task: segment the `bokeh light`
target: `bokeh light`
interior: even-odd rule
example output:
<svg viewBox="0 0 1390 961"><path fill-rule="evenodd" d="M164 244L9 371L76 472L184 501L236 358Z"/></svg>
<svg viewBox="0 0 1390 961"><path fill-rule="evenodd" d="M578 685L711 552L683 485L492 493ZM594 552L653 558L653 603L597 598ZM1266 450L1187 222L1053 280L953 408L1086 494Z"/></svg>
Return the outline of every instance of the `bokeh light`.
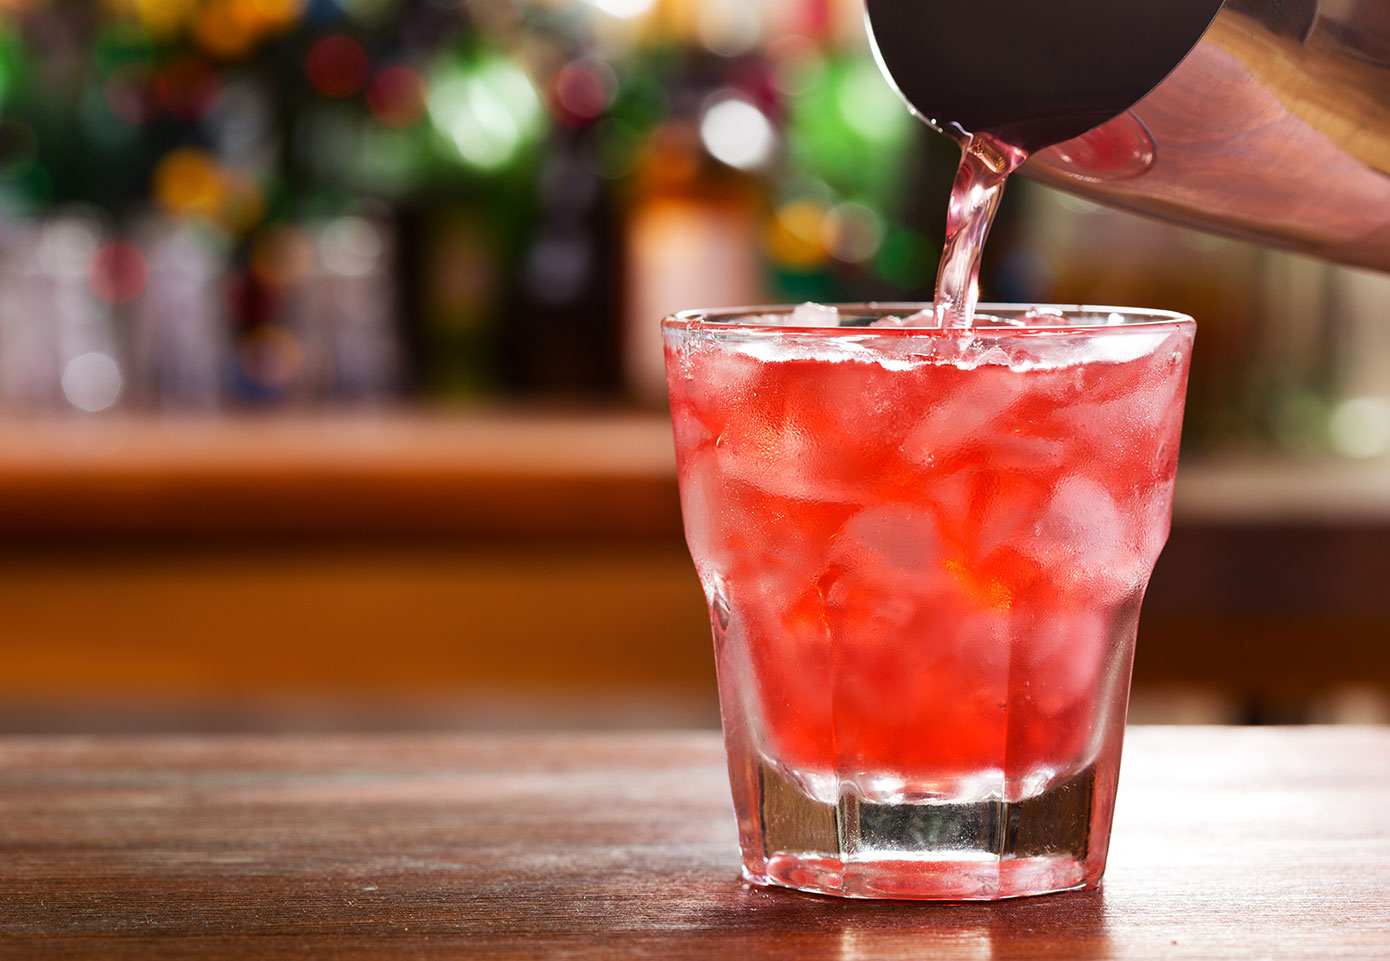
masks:
<svg viewBox="0 0 1390 961"><path fill-rule="evenodd" d="M551 83L551 97L552 113L557 120L568 125L577 126L591 122L605 113L612 101L617 88L617 79L611 67L599 60L584 59L567 63L556 72Z"/></svg>
<svg viewBox="0 0 1390 961"><path fill-rule="evenodd" d="M107 244L96 251L92 258L89 273L89 284L94 293L103 300L115 304L127 303L138 298L145 289L148 273L146 258L138 248L131 244L119 241Z"/></svg>
<svg viewBox="0 0 1390 961"><path fill-rule="evenodd" d="M657 0L588 0L591 6L612 16L625 19L630 19L640 17L652 9Z"/></svg>
<svg viewBox="0 0 1390 961"><path fill-rule="evenodd" d="M195 121L203 118L211 108L221 89L221 83L216 72L207 63L192 57L177 60L160 71L156 84L157 94L160 104L173 117L186 121Z"/></svg>
<svg viewBox="0 0 1390 961"><path fill-rule="evenodd" d="M45 223L39 243L36 260L39 267L49 275L62 280L80 282L87 276L91 261L102 241L102 231L95 218L89 212L79 209L61 213Z"/></svg>
<svg viewBox="0 0 1390 961"><path fill-rule="evenodd" d="M81 354L67 362L61 374L61 389L66 400L74 407L85 412L94 413L111 407L118 400L124 385L124 380L119 366L113 357L101 352L92 351Z"/></svg>
<svg viewBox="0 0 1390 961"><path fill-rule="evenodd" d="M772 44L769 52L773 59L774 67L773 80L778 90L786 97L797 97L811 90L823 79L825 72L825 59L821 48L809 38L795 34L778 37Z"/></svg>
<svg viewBox="0 0 1390 961"><path fill-rule="evenodd" d="M288 287L303 280L312 268L314 255L313 242L303 229L293 224L279 224L258 234L252 246L251 259L251 268L257 280L264 284L276 287Z"/></svg>
<svg viewBox="0 0 1390 961"><path fill-rule="evenodd" d="M826 216L821 227L824 247L834 258L845 263L858 264L868 261L876 255L881 246L884 228L882 217L870 207L857 202L847 202L835 206Z"/></svg>
<svg viewBox="0 0 1390 961"><path fill-rule="evenodd" d="M305 0L249 0L249 5L260 22L262 31L268 33L282 32L295 24L303 12Z"/></svg>
<svg viewBox="0 0 1390 961"><path fill-rule="evenodd" d="M714 158L739 169L752 170L765 166L772 159L776 146L776 134L768 117L753 104L735 94L717 94L705 109L700 122L700 136L705 147Z"/></svg>
<svg viewBox="0 0 1390 961"><path fill-rule="evenodd" d="M142 27L157 37L169 37L176 33L192 20L199 7L199 0L133 0L134 11Z"/></svg>
<svg viewBox="0 0 1390 961"><path fill-rule="evenodd" d="M424 79L417 71L407 66L397 65L380 70L373 79L367 93L368 105L375 119L384 125L398 129L405 129L417 123L425 112L427 91Z"/></svg>
<svg viewBox="0 0 1390 961"><path fill-rule="evenodd" d="M1360 458L1376 457L1390 449L1390 401L1376 397L1357 397L1342 401L1333 409L1329 424L1330 439L1335 450L1345 456Z"/></svg>
<svg viewBox="0 0 1390 961"><path fill-rule="evenodd" d="M852 130L875 144L884 145L896 142L914 122L895 93L884 81L876 65L869 60L851 64L842 75L836 91L836 104L842 117Z"/></svg>
<svg viewBox="0 0 1390 961"><path fill-rule="evenodd" d="M159 163L154 172L153 191L156 202L168 212L186 215L199 215L212 219L220 213L224 199L222 173L213 158L205 152L190 148L181 148L166 155Z"/></svg>
<svg viewBox="0 0 1390 961"><path fill-rule="evenodd" d="M305 64L305 72L312 86L323 95L334 98L347 97L361 90L367 81L370 69L370 61L361 43L345 35L338 34L327 37L315 44L308 53Z"/></svg>
<svg viewBox="0 0 1390 961"><path fill-rule="evenodd" d="M490 55L474 65L449 64L431 78L427 102L428 112L434 125L464 163L481 171L494 171L507 165L524 145L538 137L542 127L543 112L539 97L527 73L514 60Z"/></svg>
<svg viewBox="0 0 1390 961"><path fill-rule="evenodd" d="M739 56L753 50L761 38L763 26L759 8L750 0L702 0L697 17L697 29L700 41L705 48L718 55L729 57Z"/></svg>
<svg viewBox="0 0 1390 961"><path fill-rule="evenodd" d="M239 59L249 53L259 38L260 23L253 0L203 0L194 17L193 32L200 46L210 54L225 60Z"/></svg>
<svg viewBox="0 0 1390 961"><path fill-rule="evenodd" d="M260 187L252 177L240 171L226 171L222 173L220 204L215 216L223 226L236 233L243 233L259 223L265 212L265 201Z"/></svg>
<svg viewBox="0 0 1390 961"><path fill-rule="evenodd" d="M779 206L764 231L763 242L766 253L773 262L794 270L809 270L821 264L827 256L824 240L824 225L828 212L824 206L811 200L798 199Z"/></svg>
<svg viewBox="0 0 1390 961"><path fill-rule="evenodd" d="M367 275L376 268L384 252L384 244L380 229L369 221L359 217L342 217L332 221L322 231L319 241L320 256L325 268L332 273L342 276L358 277Z"/></svg>

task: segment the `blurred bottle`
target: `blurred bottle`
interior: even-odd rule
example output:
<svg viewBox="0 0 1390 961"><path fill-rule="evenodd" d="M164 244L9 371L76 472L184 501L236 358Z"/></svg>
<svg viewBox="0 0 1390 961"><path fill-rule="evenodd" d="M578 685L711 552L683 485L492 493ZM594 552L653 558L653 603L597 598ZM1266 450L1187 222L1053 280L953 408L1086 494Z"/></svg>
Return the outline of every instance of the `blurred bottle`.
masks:
<svg viewBox="0 0 1390 961"><path fill-rule="evenodd" d="M508 388L523 395L607 396L619 389L618 234L610 183L601 175L599 126L616 92L617 77L606 63L571 45L546 84L546 102L553 121L539 167L528 234L517 271L505 331L504 350Z"/></svg>
<svg viewBox="0 0 1390 961"><path fill-rule="evenodd" d="M167 410L216 410L222 403L231 342L224 301L225 266L228 249L223 236L185 220L152 217L135 232L147 265L148 277L142 294L135 304L132 319L132 395L138 403Z"/></svg>
<svg viewBox="0 0 1390 961"><path fill-rule="evenodd" d="M101 219L83 208L69 208L39 221L10 222L4 229L3 295L0 299L0 406L15 411L73 410L94 413L115 407L125 394L127 375L121 333L117 325L112 303L128 301L125 292L108 289L104 262L115 252L124 257L124 246L111 243Z"/></svg>
<svg viewBox="0 0 1390 961"><path fill-rule="evenodd" d="M299 406L374 405L390 401L402 395L402 351L398 319L395 235L386 217L346 214L277 224L259 237L251 248L249 267L234 272L229 285L231 314L236 337L233 386L239 399L249 403Z"/></svg>
<svg viewBox="0 0 1390 961"><path fill-rule="evenodd" d="M767 298L757 243L765 202L760 183L733 170L719 170L703 151L699 133L690 119L678 119L667 124L652 141L633 176L624 229L624 371L630 391L640 401L660 405L667 395L659 323L662 317L679 310L738 306L764 302Z"/></svg>
<svg viewBox="0 0 1390 961"><path fill-rule="evenodd" d="M42 236L42 225L31 220L0 220L0 404L7 413L54 406L58 398L59 351L54 328L34 321L39 314L43 286L37 254Z"/></svg>
<svg viewBox="0 0 1390 961"><path fill-rule="evenodd" d="M504 382L504 324L508 316L507 297L524 256L524 243L536 204L538 155L551 125L527 61L520 51L491 47L478 40L441 56L429 72L428 114L440 166L427 198L405 205L401 224L410 234L401 260L408 270L411 360L414 380L428 396L464 399L497 392Z"/></svg>
<svg viewBox="0 0 1390 961"><path fill-rule="evenodd" d="M312 269L303 282L303 294L290 322L304 344L304 387L320 404L382 404L400 395L401 363L396 312L395 242L389 221L379 217L343 216L310 226L310 233L316 240Z"/></svg>
<svg viewBox="0 0 1390 961"><path fill-rule="evenodd" d="M756 304L770 299L758 241L770 205L768 172L780 161L783 148L777 105L766 59L757 52L765 31L764 11L740 0L704 4L683 0L670 0L658 5L652 44L670 52L655 63L665 95L665 115L647 139L627 178L623 209L623 371L630 394L643 403L664 404L665 378L659 324L662 317L678 310Z"/></svg>
<svg viewBox="0 0 1390 961"><path fill-rule="evenodd" d="M415 253L412 262L413 314L418 326L412 333L414 379L424 396L447 399L474 398L495 393L501 386L501 321L504 314L504 279L510 269L512 246L506 225L500 224L487 208L466 203L455 203L409 216Z"/></svg>

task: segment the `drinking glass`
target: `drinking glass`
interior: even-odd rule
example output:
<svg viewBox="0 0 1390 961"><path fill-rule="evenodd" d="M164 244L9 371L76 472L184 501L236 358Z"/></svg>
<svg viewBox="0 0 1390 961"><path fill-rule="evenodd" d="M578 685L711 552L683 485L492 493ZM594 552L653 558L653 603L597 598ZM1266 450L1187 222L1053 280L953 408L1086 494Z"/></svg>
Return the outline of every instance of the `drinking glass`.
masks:
<svg viewBox="0 0 1390 961"><path fill-rule="evenodd" d="M708 602L713 630L723 728L747 880L854 898L994 899L1095 886L1105 867L1140 602L1167 533L1194 322L1183 314L1126 308L982 306L973 328L934 328L921 304L687 311L662 322L686 538Z"/></svg>

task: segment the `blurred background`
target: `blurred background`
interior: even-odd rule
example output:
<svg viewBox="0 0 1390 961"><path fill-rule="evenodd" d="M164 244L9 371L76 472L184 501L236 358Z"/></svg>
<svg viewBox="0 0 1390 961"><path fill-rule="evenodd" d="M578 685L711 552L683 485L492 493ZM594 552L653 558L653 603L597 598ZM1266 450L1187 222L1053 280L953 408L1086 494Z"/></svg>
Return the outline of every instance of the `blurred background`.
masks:
<svg viewBox="0 0 1390 961"><path fill-rule="evenodd" d="M681 537L656 320L673 309L758 302L929 299L957 148L908 118L868 57L857 0L0 0L0 730L204 729L683 725L717 724L706 613ZM1388 721L1390 708L1390 279L1120 215L1014 178L986 255L984 299L1143 305L1187 311L1199 320L1173 537L1154 578L1141 627L1132 717L1150 721Z"/></svg>

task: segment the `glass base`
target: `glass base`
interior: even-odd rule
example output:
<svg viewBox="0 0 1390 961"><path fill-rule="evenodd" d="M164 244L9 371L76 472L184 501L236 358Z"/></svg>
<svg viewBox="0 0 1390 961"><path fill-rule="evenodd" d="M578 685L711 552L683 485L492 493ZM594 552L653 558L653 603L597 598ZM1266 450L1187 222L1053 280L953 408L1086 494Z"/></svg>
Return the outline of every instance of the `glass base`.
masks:
<svg viewBox="0 0 1390 961"><path fill-rule="evenodd" d="M1073 858L1043 858L993 862L927 861L882 859L847 861L804 854L782 854L769 858L764 874L755 874L746 864L742 876L751 883L789 888L806 892L847 898L936 900L947 901L1000 900L1082 889L1090 886L1084 881L1085 865Z"/></svg>
<svg viewBox="0 0 1390 961"><path fill-rule="evenodd" d="M1095 886L1103 869L1105 852L1091 850L1091 831L1096 804L1096 766L1069 777L1053 779L1034 794L1017 799L940 799L881 802L866 801L847 785L835 804L811 797L797 780L765 762L759 764L754 784L758 822L745 837L743 874L750 882L842 897L947 900L992 900L1050 893Z"/></svg>

